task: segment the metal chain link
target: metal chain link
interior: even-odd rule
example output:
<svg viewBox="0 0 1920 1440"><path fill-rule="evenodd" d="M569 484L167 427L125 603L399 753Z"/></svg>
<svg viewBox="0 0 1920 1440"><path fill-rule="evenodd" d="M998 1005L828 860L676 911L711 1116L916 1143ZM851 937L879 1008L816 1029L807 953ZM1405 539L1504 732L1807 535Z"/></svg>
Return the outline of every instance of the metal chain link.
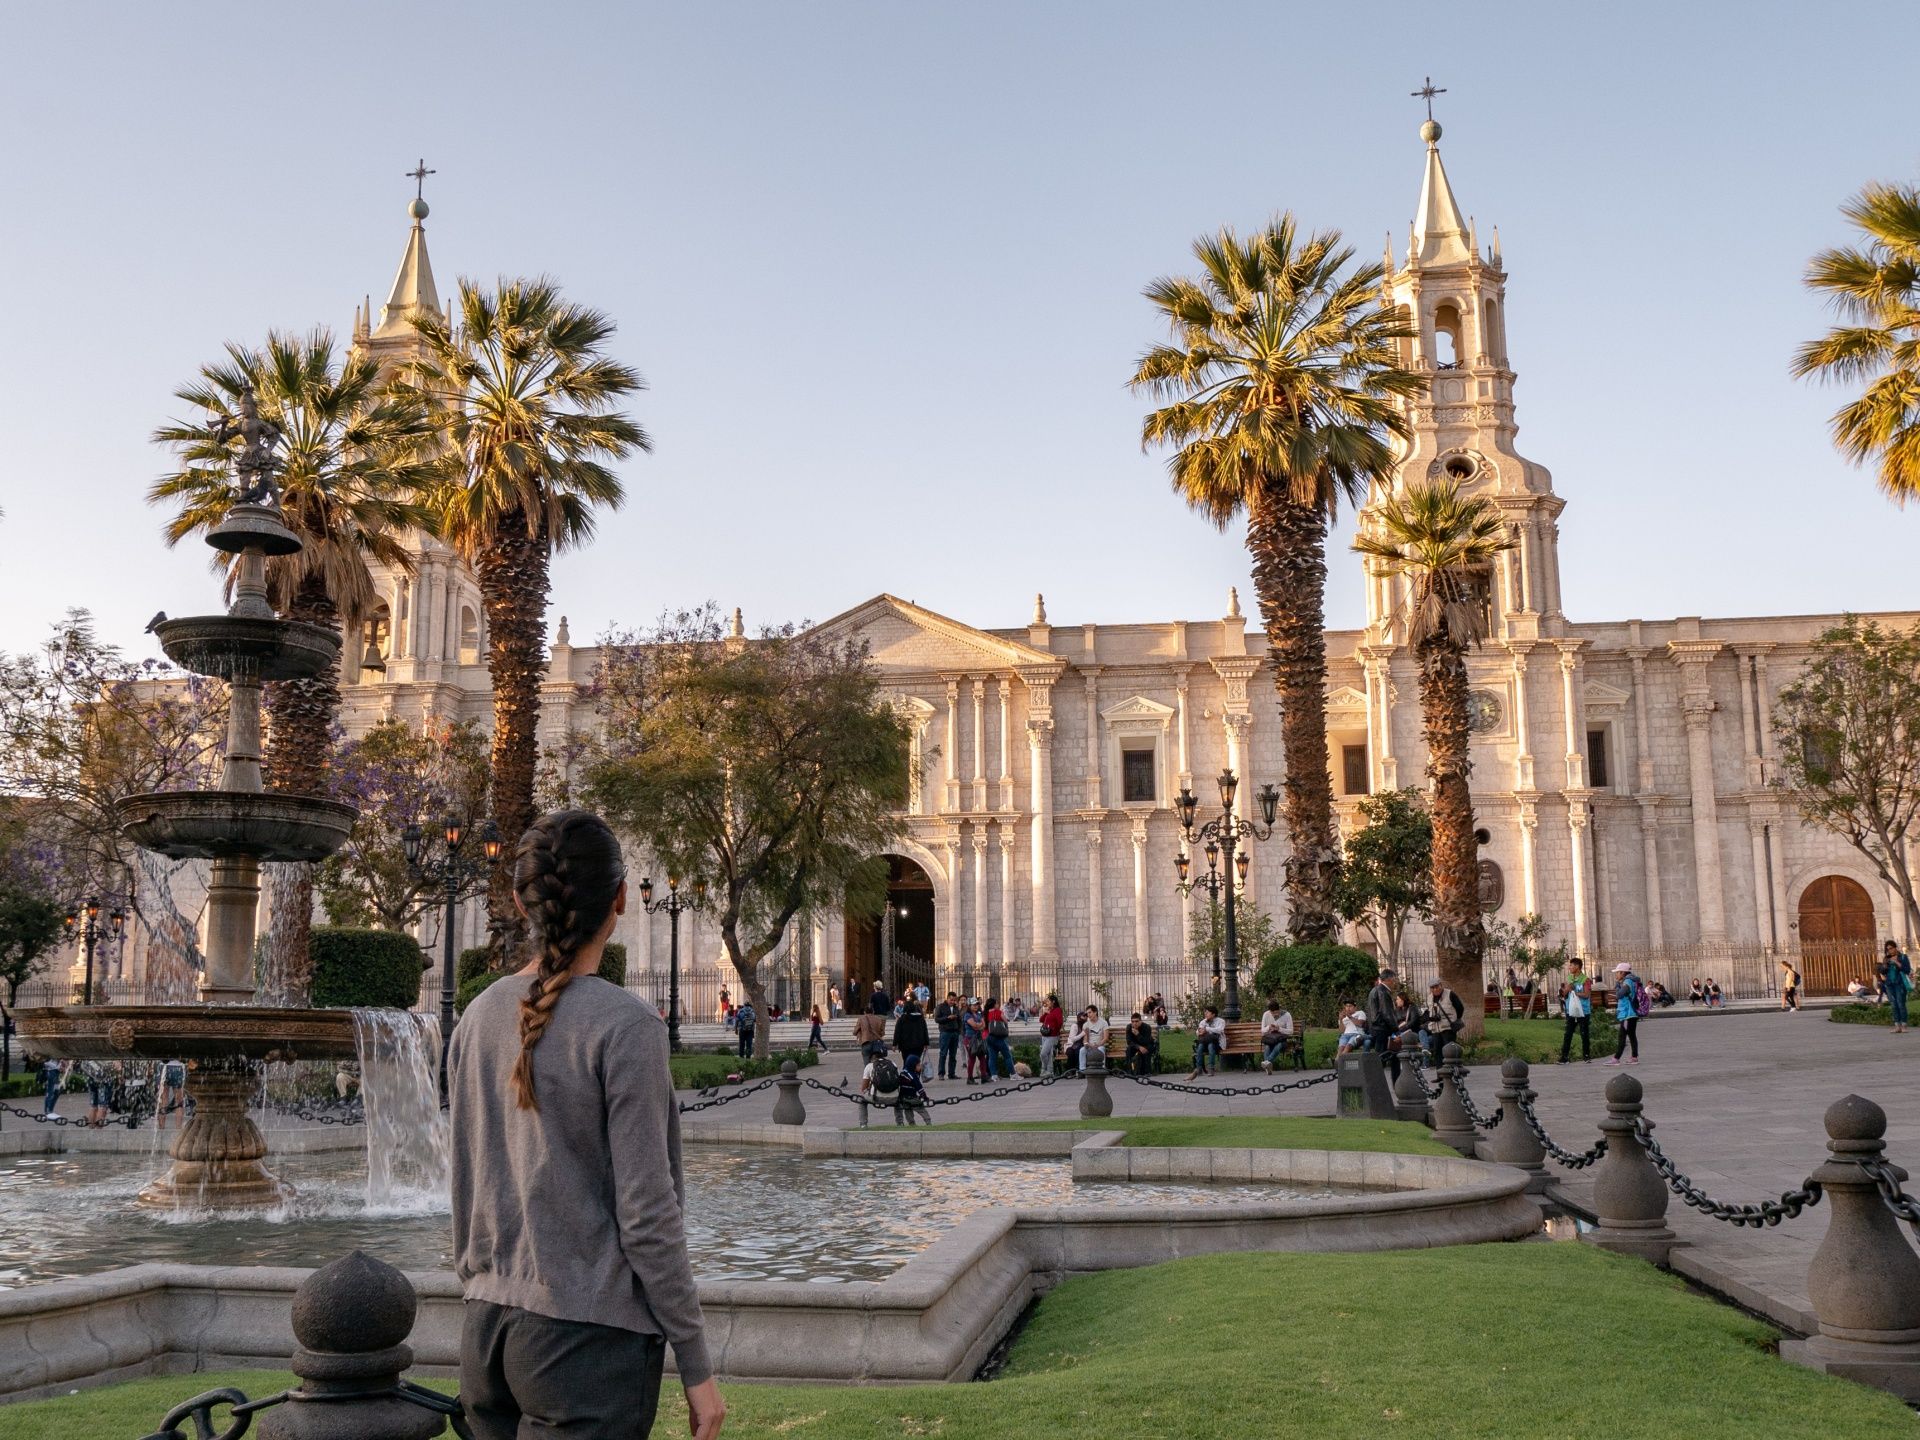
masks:
<svg viewBox="0 0 1920 1440"><path fill-rule="evenodd" d="M680 1113L687 1114L721 1106L764 1090L777 1083L780 1077L776 1074L727 1094L711 1098L718 1087L702 1092L702 1097L694 1102L682 1102L678 1107Z"/></svg>
<svg viewBox="0 0 1920 1440"><path fill-rule="evenodd" d="M171 1409L161 1423L161 1428L142 1440L191 1440L179 1426L191 1419L193 1426L192 1440L238 1440L248 1432L255 1413L293 1401L333 1404L373 1399L396 1399L445 1416L458 1440L475 1440L459 1397L446 1395L403 1379L393 1386L375 1390L309 1393L297 1386L258 1400L249 1400L243 1391L229 1387L206 1392ZM213 1410L223 1406L230 1408L232 1419L224 1430L213 1429Z"/></svg>
<svg viewBox="0 0 1920 1440"><path fill-rule="evenodd" d="M1589 1151L1578 1154L1566 1150L1555 1142L1538 1119L1531 1100L1522 1097L1516 1103L1517 1110L1548 1155L1567 1168L1577 1170L1587 1168L1598 1162L1607 1151L1608 1142L1604 1134Z"/></svg>
<svg viewBox="0 0 1920 1440"><path fill-rule="evenodd" d="M1422 1091L1429 1100L1438 1099L1443 1087L1439 1083L1428 1087L1425 1077L1425 1061L1423 1053L1416 1048L1411 1054L1402 1054L1403 1063L1409 1064Z"/></svg>
<svg viewBox="0 0 1920 1440"><path fill-rule="evenodd" d="M49 1124L62 1127L70 1125L83 1126L84 1122L78 1118L71 1118L54 1113L35 1112L10 1104L0 1103L0 1110L24 1119L28 1119L40 1124Z"/></svg>
<svg viewBox="0 0 1920 1440"><path fill-rule="evenodd" d="M1504 1105L1490 1117L1481 1113L1473 1101L1465 1083L1464 1066L1455 1065L1451 1072L1456 1094L1469 1120L1479 1129L1490 1131L1498 1127L1505 1115Z"/></svg>
<svg viewBox="0 0 1920 1440"><path fill-rule="evenodd" d="M1037 1077L1011 1085L982 1090L977 1093L940 1097L927 1097L926 1106L966 1104L997 1099L1057 1084L1074 1077L1065 1075L1046 1077ZM802 1077L804 1084L838 1098L881 1108L893 1108L893 1104L808 1077Z"/></svg>
<svg viewBox="0 0 1920 1440"><path fill-rule="evenodd" d="M1168 1081L1120 1070L1106 1072L1112 1076L1126 1079L1147 1087L1175 1092L1218 1097L1251 1097L1304 1089L1335 1079L1338 1072L1330 1070L1304 1080L1259 1086L1233 1087L1218 1087L1191 1085Z"/></svg>
<svg viewBox="0 0 1920 1440"><path fill-rule="evenodd" d="M365 1123L364 1107L350 1104L344 1106L318 1110L296 1104L270 1104L262 1108L265 1113L296 1118L311 1124L353 1126Z"/></svg>
<svg viewBox="0 0 1920 1440"><path fill-rule="evenodd" d="M1643 1115L1636 1119L1634 1133L1654 1166L1672 1191L1688 1205L1715 1219L1749 1227L1777 1226L1783 1219L1796 1218L1806 1209L1819 1203L1823 1195L1822 1184L1809 1178L1799 1190L1785 1192L1776 1200L1747 1204L1737 1204L1715 1200L1682 1174L1652 1136L1652 1126Z"/></svg>
<svg viewBox="0 0 1920 1440"><path fill-rule="evenodd" d="M1920 1234L1920 1201L1905 1194L1898 1174L1890 1162L1877 1158L1867 1158L1856 1161L1864 1172L1874 1181L1883 1201L1891 1212L1911 1226Z"/></svg>

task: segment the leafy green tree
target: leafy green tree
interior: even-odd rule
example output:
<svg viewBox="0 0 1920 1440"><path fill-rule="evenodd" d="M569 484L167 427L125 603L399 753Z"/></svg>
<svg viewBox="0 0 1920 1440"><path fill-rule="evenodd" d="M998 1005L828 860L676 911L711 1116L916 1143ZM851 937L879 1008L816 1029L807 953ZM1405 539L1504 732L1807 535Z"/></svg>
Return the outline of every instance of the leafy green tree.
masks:
<svg viewBox="0 0 1920 1440"><path fill-rule="evenodd" d="M44 959L63 937L65 907L61 901L65 883L58 849L37 836L28 814L30 807L16 800L0 802L0 983L6 987L6 1003L0 1007L0 1081L11 1075L11 1026L3 1022L17 1005L19 988L34 977Z"/></svg>
<svg viewBox="0 0 1920 1440"><path fill-rule="evenodd" d="M1491 573L1497 555L1513 546L1497 509L1485 496L1465 496L1455 482L1418 482L1389 497L1372 515L1353 547L1409 581L1406 632L1419 670L1423 728L1428 750L1427 774L1432 784L1432 909L1439 979L1462 997L1482 994L1485 930L1479 901L1478 846L1469 779L1471 768L1467 651L1483 642L1491 630ZM1471 1039L1484 1033L1484 1015L1469 1004L1463 1033Z"/></svg>
<svg viewBox="0 0 1920 1440"><path fill-rule="evenodd" d="M319 894L330 925L406 931L444 900L444 890L424 887L407 866L401 835L410 824L430 833L449 815L476 826L484 816L488 776L488 741L472 722L436 722L420 728L392 718L342 746L332 777L332 793L360 809L347 843L319 866Z"/></svg>
<svg viewBox="0 0 1920 1440"><path fill-rule="evenodd" d="M1433 823L1420 792L1409 788L1368 795L1357 806L1365 824L1347 840L1335 895L1339 914L1369 930L1387 963L1396 967L1407 921L1430 918L1433 898L1432 871Z"/></svg>
<svg viewBox="0 0 1920 1440"><path fill-rule="evenodd" d="M1842 323L1799 348L1793 360L1793 374L1863 388L1831 418L1834 445L1855 464L1874 463L1880 488L1900 504L1920 493L1920 186L1874 182L1842 206L1842 213L1860 234L1856 244L1822 251L1810 261L1804 283L1837 311Z"/></svg>
<svg viewBox="0 0 1920 1440"><path fill-rule="evenodd" d="M425 311L414 318L425 354L396 381L396 394L430 414L437 428L435 455L437 520L440 533L475 569L487 620L487 657L494 703L490 807L510 853L533 818L540 687L546 672L545 635L552 555L591 538L596 510L619 506L625 493L610 464L652 447L646 433L617 407L644 384L638 372L602 353L616 327L601 313L567 301L550 280L502 280L492 292L464 279L451 317ZM513 904L508 863L492 875L489 910L498 933L518 936L524 925Z"/></svg>
<svg viewBox="0 0 1920 1440"><path fill-rule="evenodd" d="M708 908L742 988L765 1015L772 956L795 917L811 907L843 904L877 914L885 900L885 851L898 841L911 781L909 724L885 696L863 646L791 627L769 628L753 639L728 639L713 606L669 618L644 643L629 634L606 641L596 688L606 727L583 761L577 794L643 847L668 876L707 881ZM768 1027L756 1036L757 1054L767 1054Z"/></svg>
<svg viewBox="0 0 1920 1440"><path fill-rule="evenodd" d="M1243 239L1228 228L1194 242L1200 275L1157 279L1144 292L1171 330L1172 342L1150 347L1138 361L1131 386L1163 403L1142 422L1144 447L1168 446L1174 491L1223 530L1244 515L1254 581L1278 697L1285 764L1285 816L1293 857L1288 867L1289 933L1299 941L1331 941L1337 930L1334 886L1338 863L1326 745L1324 604L1326 531L1341 500L1357 505L1371 483L1387 480L1394 463L1393 440L1409 433L1399 403L1428 395L1427 377L1399 368L1397 341L1407 333L1403 319L1381 303L1382 267L1358 264L1336 231L1301 234L1289 213Z"/></svg>
<svg viewBox="0 0 1920 1440"><path fill-rule="evenodd" d="M1236 903L1236 939L1243 981L1283 939L1281 929L1264 910L1241 901ZM1189 921L1189 954L1196 958L1205 957L1210 961L1217 955L1224 967L1225 951L1224 905L1220 899L1208 899L1193 906ZM1196 898L1205 895L1196 891Z"/></svg>
<svg viewBox="0 0 1920 1440"><path fill-rule="evenodd" d="M1861 854L1902 900L1909 933L1920 933L1920 915L1907 858L1907 845L1920 805L1920 635L1913 630L1881 627L1877 621L1851 616L1819 637L1806 668L1778 697L1773 715L1782 774L1774 783L1789 792L1807 821L1840 837Z"/></svg>
<svg viewBox="0 0 1920 1440"><path fill-rule="evenodd" d="M341 358L327 329L316 328L304 336L272 332L259 350L229 343L225 360L209 364L175 395L216 421L233 417L248 390L282 434L278 479L284 523L305 543L302 551L267 561L268 601L281 616L338 632L356 630L379 605L373 563L409 572L414 567L406 536L431 522L424 502L428 471L418 455L429 428L423 408L386 390L372 355L351 351ZM340 667L337 659L314 676L268 684L263 698L268 716L263 774L268 788L312 796L326 793L340 706ZM148 500L177 510L164 531L169 545L203 535L223 521L235 498L234 451L203 421L168 423L152 437L175 452L180 466L150 487ZM293 864L269 866L272 924L267 967L282 1000L303 1004L308 985L314 866ZM234 556L215 552L232 584Z"/></svg>

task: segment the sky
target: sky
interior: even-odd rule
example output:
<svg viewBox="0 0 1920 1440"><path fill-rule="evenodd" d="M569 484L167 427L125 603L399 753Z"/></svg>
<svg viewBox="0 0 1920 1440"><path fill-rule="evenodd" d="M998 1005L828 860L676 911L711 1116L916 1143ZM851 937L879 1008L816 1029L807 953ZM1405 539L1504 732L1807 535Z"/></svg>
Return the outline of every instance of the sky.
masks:
<svg viewBox="0 0 1920 1440"><path fill-rule="evenodd" d="M1135 356L1160 336L1141 287L1190 268L1193 237L1291 208L1307 226L1341 228L1366 260L1406 229L1419 193L1423 76L1433 76L1448 174L1483 237L1500 226L1522 453L1550 468L1562 497L1563 596L1574 620L1912 607L1914 522L1830 449L1825 421L1842 396L1788 376L1791 351L1828 321L1798 280L1811 253L1848 238L1837 207L1866 181L1917 179L1907 56L1795 5L1373 5L1061 3L345 4L16 5L0 11L9 74L0 90L0 248L11 317L0 374L0 651L35 645L68 606L89 607L107 638L146 656L148 616L217 608L217 588L195 543L169 552L143 492L166 462L150 431L190 412L171 394L229 342L324 322L345 337L362 296L383 300L404 246L415 158L426 157L429 246L438 279L545 274L620 324L611 348L650 382L631 408L656 443L621 467L628 498L589 547L556 560L551 621L569 614L575 642L710 598L758 624L826 618L885 590L982 627L1024 626L1039 590L1056 625L1218 617L1231 584L1251 596L1242 541L1186 510L1138 438L1144 403L1125 387ZM1345 529L1330 542L1329 624L1358 624L1363 594Z"/></svg>

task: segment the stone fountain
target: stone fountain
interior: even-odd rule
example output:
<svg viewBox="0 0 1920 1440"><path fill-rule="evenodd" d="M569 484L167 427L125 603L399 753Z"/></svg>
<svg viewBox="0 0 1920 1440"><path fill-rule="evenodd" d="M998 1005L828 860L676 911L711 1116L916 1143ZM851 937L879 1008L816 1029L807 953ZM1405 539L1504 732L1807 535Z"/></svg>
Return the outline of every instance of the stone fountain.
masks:
<svg viewBox="0 0 1920 1440"><path fill-rule="evenodd" d="M266 598L266 559L300 552L303 541L285 526L274 482L279 429L259 414L250 389L243 394L239 417L214 427L217 442L242 441L234 465L240 482L235 503L206 541L234 557L232 599L227 614L161 620L153 627L167 656L186 670L226 680L231 696L224 769L219 789L134 795L120 806L124 831L136 844L171 858L210 860L206 961L198 1005L63 1006L20 1010L17 1023L24 1042L43 1055L79 1060L186 1059L196 1063L190 1087L196 1112L173 1144L171 1169L141 1192L141 1204L218 1210L279 1204L291 1190L264 1167L265 1141L248 1112L262 1061L332 1060L356 1054L352 1011L254 1006L254 948L262 862L321 860L344 844L358 812L328 799L263 791L261 764L261 684L317 675L339 655L340 638L324 627L276 618Z"/></svg>

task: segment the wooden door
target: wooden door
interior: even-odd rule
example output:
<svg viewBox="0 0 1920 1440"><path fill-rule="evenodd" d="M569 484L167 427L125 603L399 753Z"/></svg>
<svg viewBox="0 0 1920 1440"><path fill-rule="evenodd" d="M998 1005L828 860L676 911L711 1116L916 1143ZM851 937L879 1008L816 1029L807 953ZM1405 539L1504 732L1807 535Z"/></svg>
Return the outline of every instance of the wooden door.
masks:
<svg viewBox="0 0 1920 1440"><path fill-rule="evenodd" d="M1843 994L1849 978L1869 979L1876 955L1876 921L1872 899L1861 885L1846 876L1830 875L1815 880L1801 895L1798 914L1802 980L1807 994Z"/></svg>

